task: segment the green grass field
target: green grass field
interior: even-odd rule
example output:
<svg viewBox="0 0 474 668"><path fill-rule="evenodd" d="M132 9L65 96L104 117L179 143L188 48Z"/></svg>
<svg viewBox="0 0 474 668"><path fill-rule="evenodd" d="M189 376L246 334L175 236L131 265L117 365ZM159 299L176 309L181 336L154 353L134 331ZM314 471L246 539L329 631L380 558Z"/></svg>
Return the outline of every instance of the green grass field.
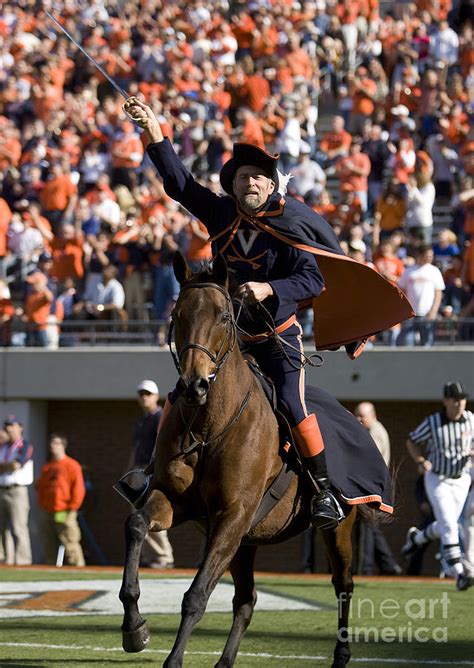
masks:
<svg viewBox="0 0 474 668"><path fill-rule="evenodd" d="M474 637L472 617L474 588L465 592L456 591L453 581L394 580L388 581L375 579L357 579L351 626L360 636L352 645L353 659L350 665L380 668L384 666L474 666ZM0 622L0 668L77 666L138 668L161 665L173 643L179 622L178 614L147 614L152 637L150 649L136 655L128 655L121 651L120 615L3 617ZM258 590L318 605L320 610L256 611L249 629L243 641L236 665L242 668L306 666L317 667L329 666L335 641L336 601L328 578L260 575L257 580ZM212 667L224 645L231 618L230 613L208 613L196 628L189 643L184 665L188 668ZM121 579L118 573L96 572L21 570L0 568L0 608L6 605L3 583L17 582L100 579ZM146 588L147 575L141 575L142 591Z"/></svg>

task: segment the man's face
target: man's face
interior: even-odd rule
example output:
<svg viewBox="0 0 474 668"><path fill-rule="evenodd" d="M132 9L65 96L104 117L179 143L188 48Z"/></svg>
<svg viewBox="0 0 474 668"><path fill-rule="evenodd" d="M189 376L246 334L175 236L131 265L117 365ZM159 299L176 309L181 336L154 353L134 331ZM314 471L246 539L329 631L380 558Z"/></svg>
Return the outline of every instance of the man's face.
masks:
<svg viewBox="0 0 474 668"><path fill-rule="evenodd" d="M358 406L356 410L355 415L358 419L361 424L368 429L372 427L376 420L376 416L373 408L369 405L361 404L363 405Z"/></svg>
<svg viewBox="0 0 474 668"><path fill-rule="evenodd" d="M17 423L6 425L5 426L5 431L7 432L10 442L13 442L22 436L22 426Z"/></svg>
<svg viewBox="0 0 474 668"><path fill-rule="evenodd" d="M156 408L159 399L159 395L155 393L151 393L142 389L138 394L138 400L140 405L144 411L148 411Z"/></svg>
<svg viewBox="0 0 474 668"><path fill-rule="evenodd" d="M52 460L57 461L65 457L65 447L62 439L58 438L52 438L49 444L49 450Z"/></svg>
<svg viewBox="0 0 474 668"><path fill-rule="evenodd" d="M467 402L466 398L444 398L443 402L445 407L446 413L450 420L458 420L466 409Z"/></svg>
<svg viewBox="0 0 474 668"><path fill-rule="evenodd" d="M254 212L262 207L274 191L275 187L274 181L263 173L261 169L255 166L241 166L236 173L233 182L233 190L236 198L239 204L245 211Z"/></svg>

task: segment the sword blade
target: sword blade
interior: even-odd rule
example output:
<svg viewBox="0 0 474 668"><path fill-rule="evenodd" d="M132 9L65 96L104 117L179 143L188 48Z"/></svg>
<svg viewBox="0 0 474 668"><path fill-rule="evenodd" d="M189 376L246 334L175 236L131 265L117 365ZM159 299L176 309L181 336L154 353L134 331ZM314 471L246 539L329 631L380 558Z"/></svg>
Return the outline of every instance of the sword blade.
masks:
<svg viewBox="0 0 474 668"><path fill-rule="evenodd" d="M80 51L96 68L106 78L116 91L126 99L129 97L126 91L121 88L113 79L97 62L70 34L56 19L56 18L46 10L44 10L46 14L55 25Z"/></svg>

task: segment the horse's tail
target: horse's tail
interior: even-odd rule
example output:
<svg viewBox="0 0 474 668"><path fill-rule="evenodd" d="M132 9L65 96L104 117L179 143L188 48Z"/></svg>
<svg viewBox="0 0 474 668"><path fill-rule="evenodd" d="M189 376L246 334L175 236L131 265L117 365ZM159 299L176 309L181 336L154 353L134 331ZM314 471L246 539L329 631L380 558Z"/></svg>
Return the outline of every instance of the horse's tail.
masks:
<svg viewBox="0 0 474 668"><path fill-rule="evenodd" d="M394 521L394 516L396 512L397 504L397 493L398 477L401 464L398 464L396 467L392 465L391 470L393 501L394 513L393 515L372 507L366 504L361 504L356 507L362 519L371 524L389 524Z"/></svg>

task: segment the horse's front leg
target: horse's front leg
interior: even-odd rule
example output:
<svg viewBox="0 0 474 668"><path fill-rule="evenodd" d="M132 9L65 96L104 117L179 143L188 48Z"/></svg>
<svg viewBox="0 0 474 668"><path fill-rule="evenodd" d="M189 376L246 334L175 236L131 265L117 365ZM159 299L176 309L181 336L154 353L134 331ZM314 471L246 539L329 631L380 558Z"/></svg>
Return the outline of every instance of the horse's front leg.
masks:
<svg viewBox="0 0 474 668"><path fill-rule="evenodd" d="M222 656L214 668L229 668L233 665L242 639L250 623L257 598L254 581L254 562L257 546L241 545L230 564L230 569L235 588L235 594L233 600L233 622Z"/></svg>
<svg viewBox="0 0 474 668"><path fill-rule="evenodd" d="M349 619L351 600L354 586L352 575L352 546L351 535L357 512L354 507L344 521L335 529L322 532L331 566L332 574L332 581L338 601L338 625L337 640L333 655L334 659L331 668L345 668L351 657L349 641Z"/></svg>
<svg viewBox="0 0 474 668"><path fill-rule="evenodd" d="M122 627L123 649L127 652L138 652L144 650L150 640L150 634L146 622L139 612L138 603L140 592L138 575L140 556L144 540L149 529L162 530L170 528L173 520L173 510L167 497L160 491L154 490L143 508L129 515L125 524L125 535L126 549L124 570L122 584L119 596L124 608L124 615Z"/></svg>
<svg viewBox="0 0 474 668"><path fill-rule="evenodd" d="M221 514L211 527L206 548L206 554L197 574L190 588L185 594L182 601L181 622L175 642L171 652L164 664L164 668L181 668L186 643L194 627L201 619L205 611L208 600L218 581L229 565L238 548L243 535L247 532L251 520L242 509L242 502L240 500Z"/></svg>

